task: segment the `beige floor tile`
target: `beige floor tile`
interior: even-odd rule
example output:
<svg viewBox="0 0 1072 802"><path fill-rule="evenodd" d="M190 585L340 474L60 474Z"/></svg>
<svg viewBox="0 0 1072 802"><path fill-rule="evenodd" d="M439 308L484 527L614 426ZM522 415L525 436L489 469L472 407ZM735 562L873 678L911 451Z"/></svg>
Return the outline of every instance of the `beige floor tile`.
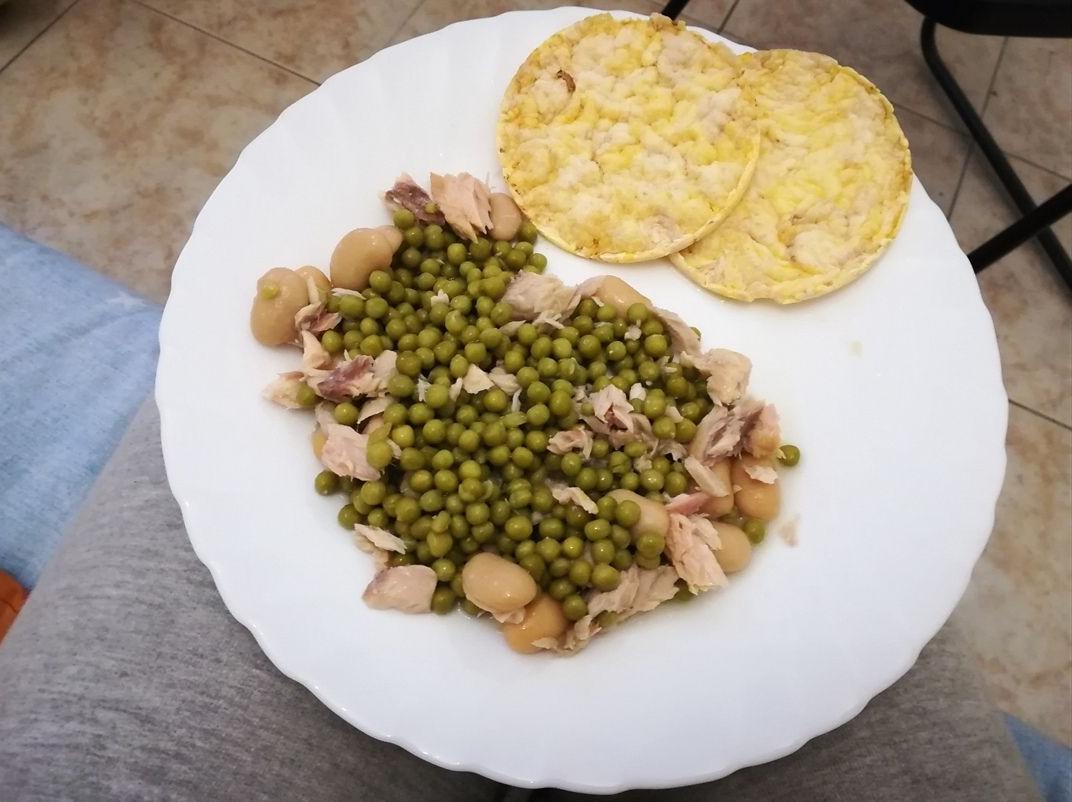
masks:
<svg viewBox="0 0 1072 802"><path fill-rule="evenodd" d="M6 4L0 5L0 70L6 65L38 35L43 31L61 14L72 5L73 0L9 0Z"/></svg>
<svg viewBox="0 0 1072 802"><path fill-rule="evenodd" d="M980 288L993 317L998 336L1006 387L1010 398L1068 425L1072 425L1072 309L1072 296L1039 246L1033 242L1023 245L980 274ZM968 252L1012 222L1017 215L987 164L976 153L972 156L950 220L963 248ZM1035 197L1041 200L1067 184L1065 180L1013 158L1013 165ZM1066 218L1055 227L1065 248L1072 248L1072 218Z"/></svg>
<svg viewBox="0 0 1072 802"><path fill-rule="evenodd" d="M142 0L148 4L313 80L322 81L332 74L365 59L383 47L421 0L362 0L358 2L342 2L338 0L270 0L266 2L248 2L238 0Z"/></svg>
<svg viewBox="0 0 1072 802"><path fill-rule="evenodd" d="M904 108L896 107L896 114L910 146L913 170L933 200L948 214L969 152L969 142L967 136L959 133Z"/></svg>
<svg viewBox="0 0 1072 802"><path fill-rule="evenodd" d="M561 0L425 0L391 40L393 44L437 30L456 21L488 17L515 10L543 10L556 8L563 5L582 5L598 10L612 10L619 9L647 14L661 10L662 5L654 0L578 0L574 3L565 3Z"/></svg>
<svg viewBox="0 0 1072 802"><path fill-rule="evenodd" d="M1072 516L1072 431L1011 405L1007 447L1009 462L993 535L954 618L965 631L996 704L1065 743L1072 744Z"/></svg>
<svg viewBox="0 0 1072 802"><path fill-rule="evenodd" d="M891 100L902 106L958 128L963 128L925 65L919 46L920 15L903 2L877 2L870 0L740 0L726 24L724 32L729 37L757 47L788 47L825 53L856 69L876 83ZM938 44L944 59L972 102L982 107L1000 51L1001 39L996 37L977 37L942 29L938 33Z"/></svg>
<svg viewBox="0 0 1072 802"><path fill-rule="evenodd" d="M1030 39L1018 38L1009 40L996 76L984 119L1002 149L1072 179L1072 41L1065 39Z"/></svg>
<svg viewBox="0 0 1072 802"><path fill-rule="evenodd" d="M0 75L0 183L0 220L34 239L68 253L154 299L162 300L168 292L170 272L199 207L248 141L271 122L281 109L313 88L312 84L144 7L122 0L83 0Z"/></svg>

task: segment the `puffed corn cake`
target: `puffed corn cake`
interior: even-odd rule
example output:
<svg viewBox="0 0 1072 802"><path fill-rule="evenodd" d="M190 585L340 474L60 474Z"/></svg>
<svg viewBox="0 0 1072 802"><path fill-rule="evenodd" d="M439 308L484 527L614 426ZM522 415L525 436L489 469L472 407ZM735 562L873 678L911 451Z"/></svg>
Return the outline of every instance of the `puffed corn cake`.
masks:
<svg viewBox="0 0 1072 802"><path fill-rule="evenodd" d="M498 145L504 178L519 205L547 238L573 253L610 262L631 262L660 257L682 249L715 227L738 202L751 177L758 151L758 134L749 123L738 81L741 66L735 55L657 14L648 19L615 20L608 13L589 17L553 35L530 54L514 76L503 97L498 126Z"/></svg>
<svg viewBox="0 0 1072 802"><path fill-rule="evenodd" d="M742 87L762 132L760 155L753 178L740 203L716 230L670 258L694 282L719 294L741 300L771 299L779 303L792 303L823 295L848 284L867 270L896 235L906 209L912 178L909 148L889 102L869 80L825 55L791 50L769 50L743 55Z"/></svg>

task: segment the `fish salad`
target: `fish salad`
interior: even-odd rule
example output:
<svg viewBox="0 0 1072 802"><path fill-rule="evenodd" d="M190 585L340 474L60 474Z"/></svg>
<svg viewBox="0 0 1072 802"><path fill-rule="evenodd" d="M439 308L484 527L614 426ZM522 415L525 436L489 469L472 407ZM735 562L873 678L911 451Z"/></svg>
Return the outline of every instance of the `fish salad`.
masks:
<svg viewBox="0 0 1072 802"><path fill-rule="evenodd" d="M799 449L782 443L776 408L747 394L752 363L739 352L702 348L699 334L674 312L659 308L621 279L607 274L570 287L546 272L547 258L534 249L538 233L510 198L465 173L431 177L427 190L405 174L384 195L393 224L349 231L334 248L328 274L312 266L271 269L259 279L250 318L252 334L265 346L298 345L301 362L266 387L264 397L286 408L311 412L315 421L311 448L324 469L313 479L316 493L346 496L337 519L378 567L363 596L371 608L445 614L455 610L495 617L509 646L521 652L575 652L601 632L673 599L684 600L727 584L727 577L744 569L780 508L779 469L799 462Z"/></svg>

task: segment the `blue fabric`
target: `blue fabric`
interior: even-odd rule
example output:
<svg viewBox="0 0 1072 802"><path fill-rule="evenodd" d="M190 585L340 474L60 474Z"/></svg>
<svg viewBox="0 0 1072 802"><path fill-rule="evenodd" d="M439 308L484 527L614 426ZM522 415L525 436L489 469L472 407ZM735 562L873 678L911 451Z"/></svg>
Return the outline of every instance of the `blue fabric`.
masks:
<svg viewBox="0 0 1072 802"><path fill-rule="evenodd" d="M1072 750L1056 741L1044 735L1015 717L1006 715L1006 723L1046 802L1072 802Z"/></svg>
<svg viewBox="0 0 1072 802"><path fill-rule="evenodd" d="M136 408L151 388L155 370L160 307L136 296L110 280L83 267L70 258L32 242L0 225L0 567L30 589L59 541L62 531L118 442Z"/></svg>

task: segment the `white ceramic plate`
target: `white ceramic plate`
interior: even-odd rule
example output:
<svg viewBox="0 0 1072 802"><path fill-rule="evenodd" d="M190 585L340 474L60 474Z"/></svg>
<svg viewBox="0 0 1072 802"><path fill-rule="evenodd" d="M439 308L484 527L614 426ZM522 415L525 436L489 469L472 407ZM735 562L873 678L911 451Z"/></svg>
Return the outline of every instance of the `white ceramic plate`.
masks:
<svg viewBox="0 0 1072 802"><path fill-rule="evenodd" d="M958 601L990 531L1003 471L1006 410L994 333L971 271L942 214L916 181L901 234L878 264L854 284L823 299L787 308L731 303L703 294L666 263L611 267L583 261L541 241L552 271L570 284L605 271L624 276L659 305L676 310L703 330L705 344L739 349L755 362L753 390L779 405L787 438L803 447L802 466L786 474L783 518L799 520L797 548L770 536L750 568L725 590L645 615L568 659L516 656L487 622L371 611L360 599L373 567L334 521L338 503L312 493L311 419L263 402L259 391L276 373L295 367L296 351L260 348L249 335L247 320L255 279L270 266L326 265L335 242L350 228L388 221L377 195L400 173L470 171L499 183L493 132L502 90L527 53L550 34L591 12L567 8L466 22L393 47L335 76L292 106L249 146L203 208L176 267L163 323L157 391L168 476L194 546L233 615L250 629L271 661L352 724L444 767L472 770L509 783L600 792L695 783L784 755L848 720L908 669Z"/></svg>

